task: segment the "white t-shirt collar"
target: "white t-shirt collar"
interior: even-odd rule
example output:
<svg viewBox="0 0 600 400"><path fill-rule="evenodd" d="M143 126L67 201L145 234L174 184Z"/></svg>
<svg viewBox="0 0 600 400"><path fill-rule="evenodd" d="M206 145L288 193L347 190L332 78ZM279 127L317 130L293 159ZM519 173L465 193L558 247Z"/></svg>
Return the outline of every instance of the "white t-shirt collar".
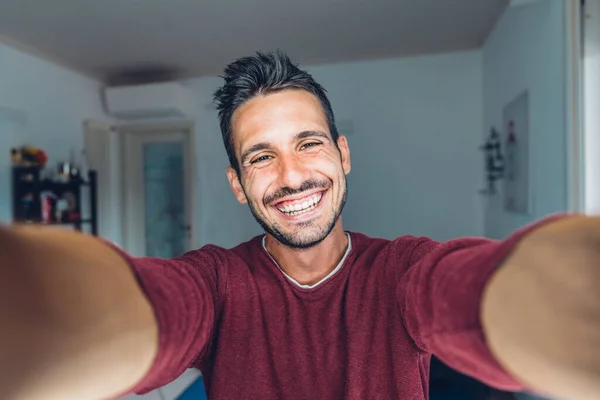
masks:
<svg viewBox="0 0 600 400"><path fill-rule="evenodd" d="M309 289L315 288L323 283L333 276L336 272L340 270L345 260L352 249L352 245L351 238L350 234L346 232L348 240L348 246L346 251L344 255L334 270L333 270L325 277L319 281L312 285L305 285L301 284L284 272L272 256L271 256L266 247L266 234L262 240L262 245L265 251L281 271L285 277L300 288Z"/></svg>

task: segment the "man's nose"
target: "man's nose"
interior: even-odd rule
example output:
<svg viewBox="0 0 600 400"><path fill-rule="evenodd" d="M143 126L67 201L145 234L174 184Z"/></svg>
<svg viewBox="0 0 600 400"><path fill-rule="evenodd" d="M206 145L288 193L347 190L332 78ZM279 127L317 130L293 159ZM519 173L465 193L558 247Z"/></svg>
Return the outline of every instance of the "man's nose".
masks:
<svg viewBox="0 0 600 400"><path fill-rule="evenodd" d="M297 158L292 156L293 157L281 157L279 165L279 177L281 186L296 189L300 187L305 181L309 179L309 171Z"/></svg>

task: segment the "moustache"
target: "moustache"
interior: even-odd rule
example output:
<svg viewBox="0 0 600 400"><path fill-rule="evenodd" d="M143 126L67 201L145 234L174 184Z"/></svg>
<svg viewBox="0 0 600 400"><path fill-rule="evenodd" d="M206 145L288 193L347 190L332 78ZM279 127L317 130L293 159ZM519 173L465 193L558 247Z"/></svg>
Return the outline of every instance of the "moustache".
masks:
<svg viewBox="0 0 600 400"><path fill-rule="evenodd" d="M327 181L323 181L312 179L303 182L301 186L295 189L287 187L280 188L273 193L269 195L264 198L264 204L266 205L285 197L301 193L305 191L316 189L328 189L331 187L331 183Z"/></svg>

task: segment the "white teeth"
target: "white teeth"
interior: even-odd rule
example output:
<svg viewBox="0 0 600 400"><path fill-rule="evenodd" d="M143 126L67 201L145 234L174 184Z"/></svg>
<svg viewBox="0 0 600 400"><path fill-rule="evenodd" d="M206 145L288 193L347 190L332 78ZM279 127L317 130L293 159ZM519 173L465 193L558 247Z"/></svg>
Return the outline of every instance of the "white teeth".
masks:
<svg viewBox="0 0 600 400"><path fill-rule="evenodd" d="M284 207L278 209L287 215L293 216L301 214L309 211L315 208L318 204L322 197L322 194L319 193L307 199L300 203L293 204L287 205Z"/></svg>

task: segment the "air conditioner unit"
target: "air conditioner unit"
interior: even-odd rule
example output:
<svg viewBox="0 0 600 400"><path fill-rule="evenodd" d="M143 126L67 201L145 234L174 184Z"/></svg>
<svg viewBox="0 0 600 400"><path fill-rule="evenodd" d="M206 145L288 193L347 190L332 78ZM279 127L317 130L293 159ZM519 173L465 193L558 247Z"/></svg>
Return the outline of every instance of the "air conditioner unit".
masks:
<svg viewBox="0 0 600 400"><path fill-rule="evenodd" d="M111 87L105 88L105 101L108 114L117 118L127 119L181 117L192 117L194 114L194 104L192 95L190 91L180 83L176 82L166 82L141 85Z"/></svg>

